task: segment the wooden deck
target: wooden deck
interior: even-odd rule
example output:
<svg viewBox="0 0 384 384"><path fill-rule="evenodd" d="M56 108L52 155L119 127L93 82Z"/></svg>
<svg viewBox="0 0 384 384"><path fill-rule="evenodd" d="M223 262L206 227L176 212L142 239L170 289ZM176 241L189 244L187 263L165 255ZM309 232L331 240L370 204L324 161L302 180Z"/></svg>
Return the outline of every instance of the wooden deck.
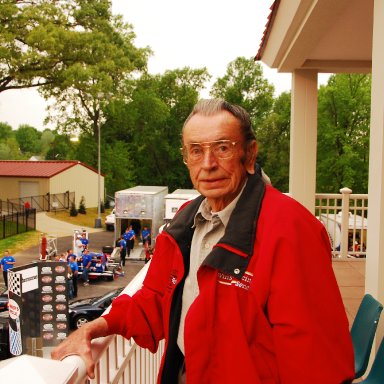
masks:
<svg viewBox="0 0 384 384"><path fill-rule="evenodd" d="M353 320L355 317L359 306L365 292L365 259L350 259L344 260L334 259L332 263L333 267L340 290L345 308L346 310L350 326L352 325Z"/></svg>

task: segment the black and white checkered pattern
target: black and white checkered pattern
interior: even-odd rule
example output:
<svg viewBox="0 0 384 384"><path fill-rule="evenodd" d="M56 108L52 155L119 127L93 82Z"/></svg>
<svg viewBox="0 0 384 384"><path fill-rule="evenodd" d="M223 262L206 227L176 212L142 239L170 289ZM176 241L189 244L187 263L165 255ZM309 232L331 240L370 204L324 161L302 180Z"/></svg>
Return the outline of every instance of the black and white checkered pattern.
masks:
<svg viewBox="0 0 384 384"><path fill-rule="evenodd" d="M21 292L22 276L20 273L16 273L11 271L12 270L8 270L8 285L9 291L19 296L21 296Z"/></svg>
<svg viewBox="0 0 384 384"><path fill-rule="evenodd" d="M22 353L22 342L20 328L20 321L18 317L15 321L16 321L16 333L12 328L12 327L9 328L10 344L10 351L12 355L17 356L21 355Z"/></svg>

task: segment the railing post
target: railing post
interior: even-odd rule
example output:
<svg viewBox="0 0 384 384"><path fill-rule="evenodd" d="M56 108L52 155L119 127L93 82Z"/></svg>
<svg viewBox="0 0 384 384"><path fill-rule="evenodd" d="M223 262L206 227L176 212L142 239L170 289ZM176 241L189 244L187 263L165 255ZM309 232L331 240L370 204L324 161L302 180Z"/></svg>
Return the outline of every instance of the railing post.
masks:
<svg viewBox="0 0 384 384"><path fill-rule="evenodd" d="M353 193L351 189L345 187L339 190L342 195L342 209L341 232L341 245L340 254L341 258L347 258L348 254L348 240L349 220L350 198L350 194Z"/></svg>

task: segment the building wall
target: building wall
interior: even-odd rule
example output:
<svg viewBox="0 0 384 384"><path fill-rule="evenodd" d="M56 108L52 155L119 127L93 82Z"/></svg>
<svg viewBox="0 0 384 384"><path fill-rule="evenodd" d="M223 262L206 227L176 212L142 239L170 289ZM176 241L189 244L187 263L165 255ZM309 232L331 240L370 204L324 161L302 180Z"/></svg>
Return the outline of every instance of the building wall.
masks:
<svg viewBox="0 0 384 384"><path fill-rule="evenodd" d="M78 164L55 176L50 179L50 194L69 192L75 192L75 203L77 207L83 195L85 199L85 206L88 208L97 207L98 201L98 174L90 169L80 164ZM104 177L100 176L100 192L101 200L104 201Z"/></svg>
<svg viewBox="0 0 384 384"><path fill-rule="evenodd" d="M3 200L19 198L20 182L31 182L38 183L38 195L44 195L49 192L49 179L45 178L40 178L6 177L0 177L0 199Z"/></svg>

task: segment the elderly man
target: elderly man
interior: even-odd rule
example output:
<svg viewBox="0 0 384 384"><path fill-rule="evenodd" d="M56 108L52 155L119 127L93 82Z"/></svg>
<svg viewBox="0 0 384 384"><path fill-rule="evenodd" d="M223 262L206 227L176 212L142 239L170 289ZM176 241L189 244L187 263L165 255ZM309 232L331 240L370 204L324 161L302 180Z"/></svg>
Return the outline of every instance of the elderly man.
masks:
<svg viewBox="0 0 384 384"><path fill-rule="evenodd" d="M157 238L155 252L142 288L132 297L123 295L116 299L109 313L76 331L54 351L52 356L57 359L75 353L80 354L86 362L88 374L93 377L94 364L90 352L91 339L115 333L134 338L138 344L156 352L159 341L165 337L166 346L157 382L167 384L178 383L199 384L204 383L333 384L350 383L354 373L353 350L346 316L332 269L329 239L323 227L303 206L265 183L254 167L257 151L257 145L248 114L241 108L220 100L201 100L194 108L183 127L182 140L182 154L194 186L202 195L181 208L172 221Z"/></svg>

